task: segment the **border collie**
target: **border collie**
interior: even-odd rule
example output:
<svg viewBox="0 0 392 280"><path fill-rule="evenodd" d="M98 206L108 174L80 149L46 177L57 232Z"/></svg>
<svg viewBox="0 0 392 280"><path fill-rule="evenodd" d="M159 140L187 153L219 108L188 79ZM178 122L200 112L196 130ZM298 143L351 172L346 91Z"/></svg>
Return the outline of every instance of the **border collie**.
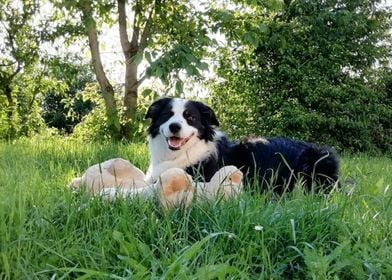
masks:
<svg viewBox="0 0 392 280"><path fill-rule="evenodd" d="M306 190L311 190L313 181L318 190L329 191L338 180L339 160L335 151L329 147L323 147L310 143L283 138L246 138L239 142L229 141L225 135L216 129L219 125L216 115L211 108L200 102L176 98L162 98L152 103L146 114L146 119L151 119L151 124L148 129L148 141L151 161L146 176L146 180L151 183L155 182L161 173L172 167L182 168L193 177L208 182L215 173L222 167L226 165L233 165L242 170L245 175L246 183L255 183L263 190L272 187L275 192L280 193L292 189L295 183L300 179Z"/></svg>

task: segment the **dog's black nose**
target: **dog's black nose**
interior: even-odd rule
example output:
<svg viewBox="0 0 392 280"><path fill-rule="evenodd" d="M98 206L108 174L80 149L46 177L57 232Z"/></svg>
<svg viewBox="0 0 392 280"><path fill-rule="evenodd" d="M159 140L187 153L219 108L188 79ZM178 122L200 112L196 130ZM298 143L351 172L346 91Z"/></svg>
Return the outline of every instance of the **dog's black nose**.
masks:
<svg viewBox="0 0 392 280"><path fill-rule="evenodd" d="M169 130L173 133L177 133L179 130L180 132L181 126L179 123L171 123L169 126Z"/></svg>

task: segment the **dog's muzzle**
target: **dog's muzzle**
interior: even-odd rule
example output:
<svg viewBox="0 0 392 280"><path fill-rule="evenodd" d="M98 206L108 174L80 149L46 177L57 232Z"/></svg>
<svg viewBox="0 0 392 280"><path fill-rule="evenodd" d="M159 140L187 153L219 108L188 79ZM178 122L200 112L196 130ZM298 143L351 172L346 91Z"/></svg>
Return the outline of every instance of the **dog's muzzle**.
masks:
<svg viewBox="0 0 392 280"><path fill-rule="evenodd" d="M167 138L167 142L170 149L173 150L178 150L184 145L185 145L192 136L191 134L191 136L184 138L179 137L175 136L171 136Z"/></svg>

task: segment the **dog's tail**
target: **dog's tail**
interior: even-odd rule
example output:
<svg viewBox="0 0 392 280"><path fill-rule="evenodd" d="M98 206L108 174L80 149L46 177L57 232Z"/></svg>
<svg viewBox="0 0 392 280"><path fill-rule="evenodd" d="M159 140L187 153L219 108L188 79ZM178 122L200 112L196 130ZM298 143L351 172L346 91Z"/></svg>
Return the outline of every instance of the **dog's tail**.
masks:
<svg viewBox="0 0 392 280"><path fill-rule="evenodd" d="M313 182L317 191L322 190L325 192L329 192L337 182L339 177L339 158L336 151L332 148L327 146L321 147L313 145L304 150L297 161L304 164L298 170L305 175L305 185L309 191L312 187Z"/></svg>

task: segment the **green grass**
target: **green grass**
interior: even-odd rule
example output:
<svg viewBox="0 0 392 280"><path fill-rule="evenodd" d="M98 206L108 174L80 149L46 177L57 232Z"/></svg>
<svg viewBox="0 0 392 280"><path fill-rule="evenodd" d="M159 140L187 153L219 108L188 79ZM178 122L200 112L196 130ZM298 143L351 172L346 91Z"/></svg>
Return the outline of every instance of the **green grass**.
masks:
<svg viewBox="0 0 392 280"><path fill-rule="evenodd" d="M189 210L176 210L164 214L156 201L120 200L112 203L83 194L72 194L67 185L72 178L90 165L114 157L124 157L145 170L148 163L145 145L91 144L68 140L36 138L32 140L20 140L13 143L0 143L0 279L219 279L392 279L392 191L390 187L392 180L392 160L386 157L344 156L342 162L343 183L342 189L327 196L303 194L299 189L278 199L269 193L259 195L243 194L238 198L224 202L216 202L193 205Z"/></svg>

